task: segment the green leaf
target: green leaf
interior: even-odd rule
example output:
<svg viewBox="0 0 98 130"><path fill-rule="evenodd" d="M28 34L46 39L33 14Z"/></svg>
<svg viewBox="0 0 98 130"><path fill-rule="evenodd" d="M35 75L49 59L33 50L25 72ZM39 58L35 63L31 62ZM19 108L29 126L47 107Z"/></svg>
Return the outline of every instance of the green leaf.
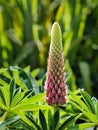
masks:
<svg viewBox="0 0 98 130"><path fill-rule="evenodd" d="M94 124L96 123L83 123L78 125L79 129L79 130L83 130L87 128L89 128L96 125Z"/></svg>
<svg viewBox="0 0 98 130"><path fill-rule="evenodd" d="M92 101L95 108L95 113L98 118L98 100L94 97L92 97Z"/></svg>
<svg viewBox="0 0 98 130"><path fill-rule="evenodd" d="M21 101L25 94L25 92L20 92L16 94L13 99L11 103L10 107L14 107Z"/></svg>
<svg viewBox="0 0 98 130"><path fill-rule="evenodd" d="M10 89L9 87L10 91L10 104L12 100L13 99L16 87L15 80L13 78L10 83Z"/></svg>
<svg viewBox="0 0 98 130"><path fill-rule="evenodd" d="M70 101L70 104L76 109L81 111L81 106L79 106L76 102L72 101Z"/></svg>
<svg viewBox="0 0 98 130"><path fill-rule="evenodd" d="M20 68L16 67L10 67L10 70L13 71L13 77L15 80L16 84L20 87L21 87L22 90L27 90L27 88L25 84L23 84L25 83L21 81L21 77L19 77L19 74L18 69Z"/></svg>
<svg viewBox="0 0 98 130"><path fill-rule="evenodd" d="M0 124L0 130L6 130L4 129L8 126L12 126L13 124L13 123L17 122L20 118L19 116L15 116L12 118L8 119L4 121Z"/></svg>
<svg viewBox="0 0 98 130"><path fill-rule="evenodd" d="M41 124L42 130L47 130L47 125L45 117L42 111L40 109L39 112L39 119Z"/></svg>
<svg viewBox="0 0 98 130"><path fill-rule="evenodd" d="M4 110L7 110L6 106L3 104L2 99L0 96L0 108Z"/></svg>
<svg viewBox="0 0 98 130"><path fill-rule="evenodd" d="M41 94L36 95L29 98L27 98L25 97L22 101L21 99L21 103L20 101L17 107L20 107L24 105L28 105L36 103L36 102L40 102L40 100L44 99L45 93L41 93ZM27 94L27 96L28 96L28 95Z"/></svg>
<svg viewBox="0 0 98 130"><path fill-rule="evenodd" d="M35 126L33 125L32 125L31 121L26 117L25 112L21 111L17 111L16 114L19 115L19 116L27 125L28 123L28 126ZM33 127L31 127L31 128L32 128Z"/></svg>
<svg viewBox="0 0 98 130"><path fill-rule="evenodd" d="M6 69L8 68L0 68L0 73L2 73L8 70Z"/></svg>
<svg viewBox="0 0 98 130"><path fill-rule="evenodd" d="M41 129L37 122L34 121L33 118L32 118L27 115L25 116L30 120L37 130L41 130Z"/></svg>
<svg viewBox="0 0 98 130"><path fill-rule="evenodd" d="M30 66L26 66L24 69L25 72L30 73Z"/></svg>
<svg viewBox="0 0 98 130"><path fill-rule="evenodd" d="M76 94L72 93L69 95L69 100L73 101L78 104L81 108L81 112L82 111L84 110L89 111L89 109L87 105L82 101L81 96L77 96Z"/></svg>
<svg viewBox="0 0 98 130"><path fill-rule="evenodd" d="M96 104L96 115L98 118L98 101Z"/></svg>
<svg viewBox="0 0 98 130"><path fill-rule="evenodd" d="M78 128L80 127L76 126L72 126L67 129L67 128L64 130L83 130Z"/></svg>
<svg viewBox="0 0 98 130"><path fill-rule="evenodd" d="M4 72L6 73L0 75L0 80L2 81L0 81L3 86L5 86L9 84L11 79L11 75L10 77L8 71Z"/></svg>
<svg viewBox="0 0 98 130"><path fill-rule="evenodd" d="M1 90L1 86L0 88L0 108L4 109L2 110L7 110L6 104L5 101L3 94Z"/></svg>
<svg viewBox="0 0 98 130"><path fill-rule="evenodd" d="M50 107L45 105L31 104L28 104L19 106L18 105L12 108L11 110L16 113L18 113L18 111L38 111L39 109L43 110L47 110L52 108Z"/></svg>
<svg viewBox="0 0 98 130"><path fill-rule="evenodd" d="M41 69L36 69L32 71L31 74L34 78L39 74L40 70Z"/></svg>
<svg viewBox="0 0 98 130"><path fill-rule="evenodd" d="M56 130L59 124L60 116L59 110L57 110L54 114L54 118L53 116L54 122L54 129Z"/></svg>
<svg viewBox="0 0 98 130"><path fill-rule="evenodd" d="M9 108L10 102L10 97L9 86L5 86L7 87L1 87L2 95L3 93L4 98L7 108Z"/></svg>
<svg viewBox="0 0 98 130"><path fill-rule="evenodd" d="M0 116L0 124L4 121L7 116L8 113L6 111L2 116L1 118Z"/></svg>
<svg viewBox="0 0 98 130"><path fill-rule="evenodd" d="M80 90L81 95L82 95L84 100L88 107L91 112L95 114L95 108L92 101L90 96L89 96L87 92Z"/></svg>
<svg viewBox="0 0 98 130"><path fill-rule="evenodd" d="M32 89L32 87L37 95L39 92L39 87L36 80L32 77L30 73L25 72L22 68L18 67L11 66L10 69L13 70L13 74L16 82L23 90Z"/></svg>
<svg viewBox="0 0 98 130"><path fill-rule="evenodd" d="M3 86L8 86L8 83L2 79L0 79L0 84Z"/></svg>
<svg viewBox="0 0 98 130"><path fill-rule="evenodd" d="M95 123L98 124L98 117L94 114L93 114L90 112L83 111L85 112L83 112L84 114L90 121Z"/></svg>
<svg viewBox="0 0 98 130"><path fill-rule="evenodd" d="M51 110L49 108L48 115L48 124L49 130L54 130L54 124L53 126L54 122Z"/></svg>
<svg viewBox="0 0 98 130"><path fill-rule="evenodd" d="M63 130L68 127L73 123L71 122L74 122L77 115L75 115L70 117L68 119L62 123L58 130Z"/></svg>

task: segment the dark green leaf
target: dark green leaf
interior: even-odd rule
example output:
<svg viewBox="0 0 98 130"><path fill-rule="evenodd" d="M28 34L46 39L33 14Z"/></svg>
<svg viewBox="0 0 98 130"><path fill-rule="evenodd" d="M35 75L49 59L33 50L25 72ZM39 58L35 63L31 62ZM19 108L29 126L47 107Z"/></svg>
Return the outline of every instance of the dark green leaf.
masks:
<svg viewBox="0 0 98 130"><path fill-rule="evenodd" d="M53 120L54 118L54 129L56 130L57 126L59 125L60 115L59 110L57 110L54 115Z"/></svg>
<svg viewBox="0 0 98 130"><path fill-rule="evenodd" d="M26 116L32 123L36 128L36 130L41 130L41 129L37 122L34 121L33 118L32 118L27 115Z"/></svg>
<svg viewBox="0 0 98 130"><path fill-rule="evenodd" d="M42 129L43 130L47 130L47 125L45 117L42 111L40 109L39 112L39 117Z"/></svg>
<svg viewBox="0 0 98 130"><path fill-rule="evenodd" d="M77 115L75 115L70 117L65 121L63 122L65 123L62 123L58 130L63 130L68 127L73 123L71 122L74 122Z"/></svg>
<svg viewBox="0 0 98 130"><path fill-rule="evenodd" d="M6 105L4 97L2 92L0 88L0 95L1 99L0 97L2 103L5 105Z"/></svg>
<svg viewBox="0 0 98 130"><path fill-rule="evenodd" d="M16 87L15 80L13 78L10 83L10 89L9 87L10 91L10 104L12 100L13 99Z"/></svg>

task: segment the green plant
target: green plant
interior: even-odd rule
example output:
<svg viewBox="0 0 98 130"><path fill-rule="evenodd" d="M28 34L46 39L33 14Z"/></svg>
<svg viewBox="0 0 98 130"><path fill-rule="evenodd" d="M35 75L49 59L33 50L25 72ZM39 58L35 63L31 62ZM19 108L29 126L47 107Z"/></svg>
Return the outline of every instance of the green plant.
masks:
<svg viewBox="0 0 98 130"><path fill-rule="evenodd" d="M98 82L98 72L97 74L98 68L98 59L97 61L98 50L98 4L97 0L73 0L44 0L43 1L37 0L6 0L0 0L0 57L0 67L8 67L11 65L18 65L24 67L30 65L32 69L43 67L45 69L46 67L48 51L49 43L49 35L51 26L54 21L60 22L63 37L64 55L66 59L69 63L71 69L74 74L78 88L86 88L86 91L91 95L98 96L97 92L98 90L97 86ZM77 89L71 85L70 90ZM86 66L88 71L83 71Z"/></svg>
<svg viewBox="0 0 98 130"><path fill-rule="evenodd" d="M81 89L79 89L73 92L68 90L68 94L66 95L66 92L63 96L60 94L59 96L58 90L61 84L57 84L58 86L55 92L54 99L57 93L60 98L66 96L66 102L60 102L59 103L60 99L56 99L56 102L52 102L50 105L49 101L47 106L45 99L45 94L48 98L47 91L46 94L43 90L44 87L43 82L45 79L45 77L43 77L37 81L35 78L39 73L39 69L35 70L31 73L29 67L27 67L23 69L19 67L15 66L12 66L7 69L5 68L1 68L0 71L0 129L3 130L9 129L10 130L17 129L17 130L21 129L26 130L26 129L35 130L85 130L85 129L93 126L95 130L98 126L98 100L94 97L91 98L88 93L84 91ZM55 24L53 34L54 36L58 34L58 43L54 41L53 40L54 44L52 42L52 45L57 44L59 48L60 46L61 42L59 42L61 33L58 33L60 28L58 24L56 22ZM56 68L55 77L59 79L61 77L56 77L62 74L58 73L57 68ZM70 75L66 75L66 83L70 79ZM65 77L62 77L65 75L62 75L60 81L64 80L65 82ZM55 70L51 67L49 69L50 73L52 68L55 72ZM50 86L53 88L56 83L51 85L53 85L54 86ZM54 58L52 57L51 61L53 60L54 62ZM56 53L55 49L53 48L55 52ZM61 67L60 65L60 69L62 69ZM56 82L59 80L55 80ZM52 91L52 89L48 91ZM53 78L52 83L54 80ZM58 68L59 70L59 65ZM47 77L46 80L47 82ZM65 87L67 86L62 86Z"/></svg>

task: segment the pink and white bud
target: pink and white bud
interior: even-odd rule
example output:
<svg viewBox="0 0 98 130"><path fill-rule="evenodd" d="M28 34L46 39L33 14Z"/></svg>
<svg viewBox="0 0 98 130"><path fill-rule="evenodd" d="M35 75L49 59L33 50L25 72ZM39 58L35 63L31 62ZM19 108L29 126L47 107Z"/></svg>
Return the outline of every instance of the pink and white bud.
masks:
<svg viewBox="0 0 98 130"><path fill-rule="evenodd" d="M65 78L65 74L64 59L62 44L61 30L59 25L56 21L53 25L51 33L51 42L50 46L48 62L47 71L45 87L46 93L46 101L49 105L53 105L57 104L58 105L62 105L66 103L66 91L67 87L65 86L67 86L65 80L66 82Z"/></svg>

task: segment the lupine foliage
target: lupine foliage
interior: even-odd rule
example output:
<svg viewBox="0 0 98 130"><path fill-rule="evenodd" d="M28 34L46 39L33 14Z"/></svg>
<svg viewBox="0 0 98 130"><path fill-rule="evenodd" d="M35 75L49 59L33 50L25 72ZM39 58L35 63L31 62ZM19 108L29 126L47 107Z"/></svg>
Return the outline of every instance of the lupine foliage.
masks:
<svg viewBox="0 0 98 130"><path fill-rule="evenodd" d="M94 127L98 126L98 100L94 97L91 98L88 93L83 90L78 90L74 92L69 91L68 93L67 100L66 104L62 106L58 106L57 110L54 107L50 106L45 103L45 93L43 93L44 83L43 85L44 79L44 77L40 85L39 82L32 76L34 75L38 76L40 71L36 70L30 72L29 67L23 69L18 67L11 67L8 69L0 69L0 130L4 130L8 129L11 130L15 129L20 130L20 129L27 130L27 129L34 130L73 130L73 129L78 130L83 130L92 126Z"/></svg>

